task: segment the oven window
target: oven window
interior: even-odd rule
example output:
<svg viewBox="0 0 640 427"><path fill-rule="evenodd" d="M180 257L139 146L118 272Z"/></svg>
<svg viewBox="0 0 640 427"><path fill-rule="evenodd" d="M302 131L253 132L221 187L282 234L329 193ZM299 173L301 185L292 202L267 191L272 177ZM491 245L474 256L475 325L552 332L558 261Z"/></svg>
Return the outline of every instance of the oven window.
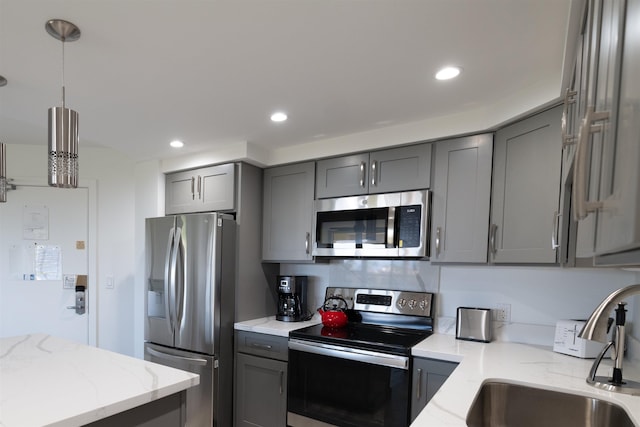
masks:
<svg viewBox="0 0 640 427"><path fill-rule="evenodd" d="M293 350L289 350L288 390L288 411L306 417L342 427L399 427L408 425L409 411L410 377L408 370L387 367Z"/></svg>
<svg viewBox="0 0 640 427"><path fill-rule="evenodd" d="M338 248L342 247L357 248L361 248L371 245L378 245L384 247L387 245L387 228L388 208L373 208L375 209L322 212L317 212L317 240L318 247L327 248Z"/></svg>

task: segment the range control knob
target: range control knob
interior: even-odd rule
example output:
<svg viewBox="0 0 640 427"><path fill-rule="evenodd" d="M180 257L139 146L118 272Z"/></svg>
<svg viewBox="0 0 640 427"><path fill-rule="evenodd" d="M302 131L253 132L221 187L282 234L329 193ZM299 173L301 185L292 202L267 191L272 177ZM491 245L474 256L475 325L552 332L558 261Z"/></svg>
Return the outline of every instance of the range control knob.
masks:
<svg viewBox="0 0 640 427"><path fill-rule="evenodd" d="M410 300L408 304L409 308L413 310L416 306L417 304L416 300L412 299L413 300Z"/></svg>
<svg viewBox="0 0 640 427"><path fill-rule="evenodd" d="M421 300L419 303L419 307L423 312L426 308L426 300Z"/></svg>
<svg viewBox="0 0 640 427"><path fill-rule="evenodd" d="M398 306L402 308L406 306L407 302L405 298L400 298L398 301Z"/></svg>

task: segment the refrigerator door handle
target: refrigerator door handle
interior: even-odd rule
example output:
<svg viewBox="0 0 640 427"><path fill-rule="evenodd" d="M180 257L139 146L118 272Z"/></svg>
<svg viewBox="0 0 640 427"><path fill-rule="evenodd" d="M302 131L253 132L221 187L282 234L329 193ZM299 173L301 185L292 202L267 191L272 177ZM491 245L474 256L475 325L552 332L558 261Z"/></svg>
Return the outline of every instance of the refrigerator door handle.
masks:
<svg viewBox="0 0 640 427"><path fill-rule="evenodd" d="M174 330L172 318L171 301L172 278L173 278L171 267L175 234L175 228L173 226L169 232L165 262L164 287L164 298L165 318L167 322L168 329L173 333Z"/></svg>
<svg viewBox="0 0 640 427"><path fill-rule="evenodd" d="M180 360L188 363L194 365L205 366L207 363L207 359L185 357L162 352L156 350L146 346L145 351L151 355L165 360Z"/></svg>
<svg viewBox="0 0 640 427"><path fill-rule="evenodd" d="M175 256L176 270L176 274L174 278L174 312L176 320L176 327L180 328L180 323L182 319L185 294L185 273L186 269L185 260L185 246L182 237L182 229L179 227L176 234Z"/></svg>

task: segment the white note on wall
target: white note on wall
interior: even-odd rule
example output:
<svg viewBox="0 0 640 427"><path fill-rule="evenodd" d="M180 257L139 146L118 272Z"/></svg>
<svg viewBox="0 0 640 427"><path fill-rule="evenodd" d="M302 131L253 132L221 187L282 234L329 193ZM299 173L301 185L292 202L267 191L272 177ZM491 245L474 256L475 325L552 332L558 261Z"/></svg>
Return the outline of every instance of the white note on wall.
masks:
<svg viewBox="0 0 640 427"><path fill-rule="evenodd" d="M61 247L56 245L36 245L35 262L35 280L62 280L62 256Z"/></svg>
<svg viewBox="0 0 640 427"><path fill-rule="evenodd" d="M49 211L47 206L41 206L25 205L23 209L23 239L32 240L48 240L49 236Z"/></svg>

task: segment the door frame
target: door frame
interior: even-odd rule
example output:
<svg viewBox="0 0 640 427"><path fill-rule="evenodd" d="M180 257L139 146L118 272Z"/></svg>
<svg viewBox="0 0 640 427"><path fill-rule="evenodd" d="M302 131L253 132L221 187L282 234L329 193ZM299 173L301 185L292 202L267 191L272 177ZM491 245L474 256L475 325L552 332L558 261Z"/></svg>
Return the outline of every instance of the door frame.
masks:
<svg viewBox="0 0 640 427"><path fill-rule="evenodd" d="M79 179L78 188L86 188L88 192L87 221L88 226L87 235L88 242L87 247L87 269L88 305L87 309L88 317L88 344L97 347L98 343L97 312L98 306L97 301L98 297L97 274L98 269L97 264L97 188L97 181L92 179ZM11 184L17 187L48 187L47 183L38 178L19 178L13 178ZM70 191L62 189L59 191Z"/></svg>

